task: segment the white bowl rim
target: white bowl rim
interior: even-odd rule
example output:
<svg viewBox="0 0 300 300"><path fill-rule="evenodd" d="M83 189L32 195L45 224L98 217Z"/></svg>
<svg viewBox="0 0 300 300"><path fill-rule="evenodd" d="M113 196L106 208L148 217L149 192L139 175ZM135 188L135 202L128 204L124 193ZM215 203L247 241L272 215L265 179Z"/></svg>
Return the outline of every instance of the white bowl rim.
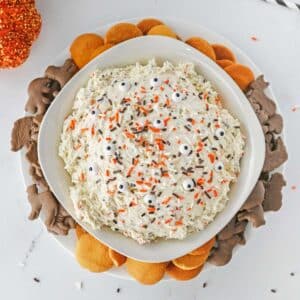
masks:
<svg viewBox="0 0 300 300"><path fill-rule="evenodd" d="M141 41L145 41L150 39L154 42L165 43L165 40L174 45L176 43L183 44L178 41L164 37L154 36L150 36L133 39L125 42L110 49L92 61L82 69L70 80L51 105L48 110L41 125L39 137L38 152L41 166L45 177L51 189L61 203L60 197L58 197L56 189L52 179L49 176L44 158L45 158L42 145L45 145L45 138L44 130L45 132L48 118L64 94L64 92L72 83L74 78L80 75L83 71L91 69L97 60L103 60L113 52L118 51L119 46L123 49L131 44L139 43ZM184 44L184 47L189 49L190 53L195 56L204 63L217 70L217 72L229 82L235 93L239 95L239 97L245 99L244 104L248 111L250 118L253 122L253 129L257 133L256 140L258 147L264 155L264 150L265 143L261 127L254 112L245 96L228 75L221 69L216 67L215 63L194 49ZM185 248L167 257L163 256L159 258L157 253L150 258L142 254L140 255L133 255L125 250L118 247L118 245L113 245L108 241L101 238L100 240L120 252L130 257L145 261L166 261L184 254L190 251ZM256 171L255 179L248 187L247 195L250 193L257 180L263 164L264 156L262 154L256 161ZM191 250L197 247L217 233L227 224L230 219L227 218L223 223L214 230L214 234L206 235L208 236L199 243L195 244L188 249ZM83 224L75 217L73 213L69 211L78 222L97 238L99 238L99 234L84 224ZM246 195L232 213L232 217L236 213L242 204L246 199ZM167 241L173 243L174 241ZM140 251L141 254L144 251Z"/></svg>

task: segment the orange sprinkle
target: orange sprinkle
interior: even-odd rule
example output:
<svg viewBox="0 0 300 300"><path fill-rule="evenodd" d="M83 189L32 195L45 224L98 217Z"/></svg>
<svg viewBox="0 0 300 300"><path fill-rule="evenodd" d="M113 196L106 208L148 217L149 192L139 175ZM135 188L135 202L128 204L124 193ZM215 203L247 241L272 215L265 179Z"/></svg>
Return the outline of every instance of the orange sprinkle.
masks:
<svg viewBox="0 0 300 300"><path fill-rule="evenodd" d="M162 86L160 86L160 90L163 91L164 91L164 87Z"/></svg>
<svg viewBox="0 0 300 300"><path fill-rule="evenodd" d="M167 107L170 107L171 106L171 102L170 99L166 99L166 102L165 103Z"/></svg>
<svg viewBox="0 0 300 300"><path fill-rule="evenodd" d="M208 156L210 160L211 163L214 163L215 159L215 155L213 153L209 153Z"/></svg>
<svg viewBox="0 0 300 300"><path fill-rule="evenodd" d="M201 141L197 143L199 144L198 145L197 152L201 152L203 149L204 145Z"/></svg>
<svg viewBox="0 0 300 300"><path fill-rule="evenodd" d="M148 209L148 212L155 212L156 208L155 210L155 207L148 207L147 211Z"/></svg>
<svg viewBox="0 0 300 300"><path fill-rule="evenodd" d="M175 224L177 226L179 226L183 224L182 218L181 220L176 221Z"/></svg>
<svg viewBox="0 0 300 300"><path fill-rule="evenodd" d="M296 190L297 187L294 185L292 185L291 188L292 190Z"/></svg>
<svg viewBox="0 0 300 300"><path fill-rule="evenodd" d="M80 175L80 181L83 181L81 182L85 181L85 175L86 174L82 173Z"/></svg>
<svg viewBox="0 0 300 300"><path fill-rule="evenodd" d="M123 133L125 134L127 138L132 139L136 138L135 137L135 135L134 134L127 131Z"/></svg>
<svg viewBox="0 0 300 300"><path fill-rule="evenodd" d="M74 130L76 125L76 121L77 120L73 119L70 121L69 128L69 129Z"/></svg>
<svg viewBox="0 0 300 300"><path fill-rule="evenodd" d="M107 141L111 141L113 139L110 137L106 137L106 139Z"/></svg>
<svg viewBox="0 0 300 300"><path fill-rule="evenodd" d="M157 138L156 137L155 142L161 152L162 151L164 150L164 146L163 141L162 139Z"/></svg>
<svg viewBox="0 0 300 300"><path fill-rule="evenodd" d="M117 111L115 117L116 117L116 121L118 124L119 120L119 111Z"/></svg>
<svg viewBox="0 0 300 300"><path fill-rule="evenodd" d="M168 197L162 201L162 205L163 203L164 205L169 203L172 197L170 196Z"/></svg>
<svg viewBox="0 0 300 300"><path fill-rule="evenodd" d="M164 81L165 84L169 84L169 80L168 79Z"/></svg>
<svg viewBox="0 0 300 300"><path fill-rule="evenodd" d="M148 114L149 112L147 109L141 106L139 108L144 114Z"/></svg>
<svg viewBox="0 0 300 300"><path fill-rule="evenodd" d="M143 193L145 193L149 190L145 189L140 189L139 191Z"/></svg>
<svg viewBox="0 0 300 300"><path fill-rule="evenodd" d="M96 101L95 99L91 99L90 102L91 105L93 105L97 102Z"/></svg>
<svg viewBox="0 0 300 300"><path fill-rule="evenodd" d="M216 197L218 196L218 194L217 190L213 190L212 193L213 191L213 196Z"/></svg>
<svg viewBox="0 0 300 300"><path fill-rule="evenodd" d="M195 200L199 197L199 193L198 192L194 194L194 198Z"/></svg>
<svg viewBox="0 0 300 300"><path fill-rule="evenodd" d="M93 125L91 129L91 133L93 137L95 134L95 126Z"/></svg>
<svg viewBox="0 0 300 300"><path fill-rule="evenodd" d="M152 132L156 133L160 133L162 131L158 128L154 128L156 127L149 126L149 128Z"/></svg>
<svg viewBox="0 0 300 300"><path fill-rule="evenodd" d="M158 95L154 95L153 100L154 103L157 103L159 100L159 96Z"/></svg>
<svg viewBox="0 0 300 300"><path fill-rule="evenodd" d="M207 182L210 183L212 182L213 178L213 171L210 172L210 177Z"/></svg>
<svg viewBox="0 0 300 300"><path fill-rule="evenodd" d="M108 178L110 175L110 171L107 169L106 168L105 174Z"/></svg>
<svg viewBox="0 0 300 300"><path fill-rule="evenodd" d="M165 224L167 224L171 222L172 220L172 218L168 218L170 219L165 220Z"/></svg>
<svg viewBox="0 0 300 300"><path fill-rule="evenodd" d="M126 211L125 209L120 209L116 212L121 213L122 213Z"/></svg>
<svg viewBox="0 0 300 300"><path fill-rule="evenodd" d="M169 121L170 121L171 118L169 117L167 118L166 118L163 120L164 124L164 126L167 126Z"/></svg>
<svg viewBox="0 0 300 300"><path fill-rule="evenodd" d="M88 128L83 128L79 131L81 131L81 135L82 134L90 129Z"/></svg>
<svg viewBox="0 0 300 300"><path fill-rule="evenodd" d="M197 181L198 186L199 185L203 185L205 183L205 179L203 178L199 178Z"/></svg>
<svg viewBox="0 0 300 300"><path fill-rule="evenodd" d="M126 175L128 177L131 175L134 169L134 166L131 166L128 171Z"/></svg>

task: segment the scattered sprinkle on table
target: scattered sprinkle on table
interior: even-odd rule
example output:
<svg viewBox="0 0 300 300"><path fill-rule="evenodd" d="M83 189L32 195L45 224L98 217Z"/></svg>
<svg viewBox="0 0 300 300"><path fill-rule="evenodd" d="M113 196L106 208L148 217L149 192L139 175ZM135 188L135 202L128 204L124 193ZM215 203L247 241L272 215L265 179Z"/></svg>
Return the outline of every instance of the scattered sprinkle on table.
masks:
<svg viewBox="0 0 300 300"><path fill-rule="evenodd" d="M34 277L33 280L38 283L40 283L40 279L36 277Z"/></svg>

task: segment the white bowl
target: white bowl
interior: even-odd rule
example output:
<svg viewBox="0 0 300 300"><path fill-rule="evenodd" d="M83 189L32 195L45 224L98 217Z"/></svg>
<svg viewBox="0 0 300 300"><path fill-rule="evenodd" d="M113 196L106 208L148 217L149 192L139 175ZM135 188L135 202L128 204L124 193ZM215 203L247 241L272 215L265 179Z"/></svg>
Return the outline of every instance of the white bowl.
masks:
<svg viewBox="0 0 300 300"><path fill-rule="evenodd" d="M265 153L265 145L264 136L258 120L251 106L243 93L235 83L218 65L198 51L184 43L174 39L156 36L148 36L130 40L114 47L97 57L75 75L67 84L57 96L49 108L42 122L39 134L38 149L39 160L45 177L52 191L60 202L79 224L85 228L88 232L110 247L127 256L143 261L156 262L167 261L185 254L203 244L218 233L231 219L240 208L255 185L263 165ZM75 96L79 88L83 86L88 79L89 74L98 68L105 68L130 64L137 62L145 62L152 58L162 61L168 60L174 63L183 62L192 62L200 73L213 84L224 100L224 105L242 124L241 128L246 138L245 153L241 165L241 171L237 181L232 187L229 196L230 200L225 208L205 230L192 234L183 240L160 240L150 244L140 245L135 241L109 229L95 230L79 221L76 217L73 205L69 195L69 187L71 183L69 175L64 169L64 164L58 155L58 148L64 119L71 111Z"/></svg>

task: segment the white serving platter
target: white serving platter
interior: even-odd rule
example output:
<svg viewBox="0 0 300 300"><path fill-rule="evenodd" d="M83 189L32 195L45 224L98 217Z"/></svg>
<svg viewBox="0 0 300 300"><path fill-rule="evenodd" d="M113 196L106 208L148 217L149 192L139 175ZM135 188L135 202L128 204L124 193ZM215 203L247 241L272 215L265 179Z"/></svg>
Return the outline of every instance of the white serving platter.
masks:
<svg viewBox="0 0 300 300"><path fill-rule="evenodd" d="M194 36L200 36L206 39L212 43L221 43L227 46L233 50L236 55L238 61L243 64L248 65L254 72L256 76L263 74L252 61L240 50L226 39L196 24L187 23L172 19L167 18L163 18L164 22L174 29L176 32L183 40L189 37ZM74 233L70 233L67 237L55 236L54 237L63 247L70 251L71 254L73 254L76 240ZM24 157L24 152L22 155L22 167L24 175L26 185L31 184L31 180L28 174L28 165ZM122 267L117 269L112 269L107 273L120 277L125 278L129 278L126 272ZM62 64L65 59L69 56L67 48L51 63L57 65ZM93 31L103 35L106 31L112 24L108 24L98 29ZM272 90L268 87L267 93L271 98L275 98ZM128 22L137 23L141 18L136 19L122 20ZM250 229L247 232L247 239L249 236ZM206 269L210 266L207 264Z"/></svg>

